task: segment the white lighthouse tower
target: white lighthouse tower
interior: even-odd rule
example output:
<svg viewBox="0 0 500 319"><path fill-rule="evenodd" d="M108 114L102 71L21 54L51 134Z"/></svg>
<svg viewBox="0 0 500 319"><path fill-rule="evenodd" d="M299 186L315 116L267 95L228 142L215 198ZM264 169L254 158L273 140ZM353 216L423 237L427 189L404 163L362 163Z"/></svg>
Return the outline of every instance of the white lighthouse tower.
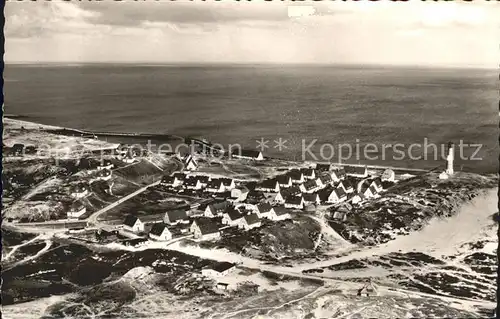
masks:
<svg viewBox="0 0 500 319"><path fill-rule="evenodd" d="M439 176L440 179L448 179L450 175L453 175L454 173L453 165L454 159L454 144L450 142L448 144L448 153L446 158L447 164L446 170L442 172Z"/></svg>
<svg viewBox="0 0 500 319"><path fill-rule="evenodd" d="M446 159L447 161L447 166L446 173L449 175L453 175L454 173L453 165L454 159L454 144L450 142L449 144L448 142L448 154Z"/></svg>

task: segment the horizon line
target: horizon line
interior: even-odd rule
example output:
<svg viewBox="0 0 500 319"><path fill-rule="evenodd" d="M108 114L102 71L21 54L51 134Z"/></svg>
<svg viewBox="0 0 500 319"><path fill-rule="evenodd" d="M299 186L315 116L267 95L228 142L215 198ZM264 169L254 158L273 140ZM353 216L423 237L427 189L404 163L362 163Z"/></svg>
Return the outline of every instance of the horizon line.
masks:
<svg viewBox="0 0 500 319"><path fill-rule="evenodd" d="M468 69L491 70L498 70L498 67L494 67L477 65L439 65L417 64L400 64L366 63L324 63L306 62L288 63L266 62L181 62L183 61L169 62L141 61L73 61L13 61L9 62L4 62L4 66L11 65L57 65L62 66L85 65L122 65L167 66L194 66L198 65L209 66L218 66L222 65L229 66L262 66L260 65L281 67L294 66L311 66L354 67L365 67L378 68L382 67L397 68L410 68L433 69Z"/></svg>

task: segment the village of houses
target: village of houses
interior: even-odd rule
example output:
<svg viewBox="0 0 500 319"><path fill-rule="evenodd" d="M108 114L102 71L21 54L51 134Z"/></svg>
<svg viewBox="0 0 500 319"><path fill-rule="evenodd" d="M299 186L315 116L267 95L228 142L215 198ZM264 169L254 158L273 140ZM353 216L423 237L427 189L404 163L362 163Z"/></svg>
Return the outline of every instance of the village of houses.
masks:
<svg viewBox="0 0 500 319"><path fill-rule="evenodd" d="M259 181L239 180L198 171L197 155L189 154L183 157L175 154L183 169L164 176L153 188L157 188L174 196L185 196L208 199L208 204L192 206L188 209L173 209L165 211L164 215L156 220L144 219L133 212L125 212L121 225L93 225L85 230L95 229L95 238L102 244L115 242L119 237L121 243L134 246L147 245L148 242L162 242L166 244L185 239L197 241L216 241L222 237L226 231L238 231L243 232L263 226L264 222L271 223L291 219L298 214L313 213L320 208L330 214L326 217L342 222L350 212L350 207L362 205L366 201L379 197L385 186L395 182L395 173L390 168L378 175L370 175L367 167L343 165L338 167L330 164L312 164L307 167L292 167ZM67 213L68 220L85 220L86 210L79 200L89 195L88 183L81 183L71 188L70 195L75 201ZM90 183L98 180L107 182L111 179L114 166L113 161L105 160L92 171ZM261 152L248 150L231 156L247 165L267 161ZM117 150L114 158L126 166L138 161L138 155L128 149L126 145L121 145ZM236 266L230 263L221 263L203 271L202 275L221 277ZM228 283L218 279L217 285L221 285L220 289L228 289ZM78 239L78 233L69 231Z"/></svg>

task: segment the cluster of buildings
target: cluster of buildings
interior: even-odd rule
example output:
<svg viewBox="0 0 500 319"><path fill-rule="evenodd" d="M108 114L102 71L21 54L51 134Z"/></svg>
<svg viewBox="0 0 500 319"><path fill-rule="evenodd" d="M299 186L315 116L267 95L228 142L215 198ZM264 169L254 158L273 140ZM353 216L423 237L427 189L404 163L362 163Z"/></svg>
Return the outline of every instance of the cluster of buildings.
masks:
<svg viewBox="0 0 500 319"><path fill-rule="evenodd" d="M377 194L382 190L382 184L380 179L369 179L367 168L360 166L345 166L342 168L333 169L329 164L317 164L315 168L311 168L291 169L286 173L264 181L260 183L256 186L255 190L266 193L271 193L272 202L278 204L283 204L285 208L302 210L308 205L331 204L335 204L350 200L352 199L353 203L358 203L365 199L371 198ZM363 181L363 187L354 188L353 183L357 181Z"/></svg>
<svg viewBox="0 0 500 319"><path fill-rule="evenodd" d="M218 178L200 174L177 172L170 176L164 176L161 181L160 185L171 188L179 193L188 192L199 192L211 195L217 195L225 197L231 197L232 190L236 188L236 184L234 180L230 178Z"/></svg>

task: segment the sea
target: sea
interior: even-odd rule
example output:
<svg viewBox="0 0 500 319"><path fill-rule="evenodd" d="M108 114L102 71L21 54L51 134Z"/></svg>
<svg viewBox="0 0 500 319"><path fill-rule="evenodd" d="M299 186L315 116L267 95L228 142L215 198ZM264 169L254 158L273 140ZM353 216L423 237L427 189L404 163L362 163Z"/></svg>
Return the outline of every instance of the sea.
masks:
<svg viewBox="0 0 500 319"><path fill-rule="evenodd" d="M444 165L448 142L455 143L455 170L489 173L498 172L499 151L498 146L498 70L369 66L305 65L174 65L140 64L31 64L27 65L6 65L4 72L5 113L30 121L66 127L98 131L155 133L205 138L226 148L240 146L245 149L259 149L267 156L301 161L336 162L429 169Z"/></svg>

